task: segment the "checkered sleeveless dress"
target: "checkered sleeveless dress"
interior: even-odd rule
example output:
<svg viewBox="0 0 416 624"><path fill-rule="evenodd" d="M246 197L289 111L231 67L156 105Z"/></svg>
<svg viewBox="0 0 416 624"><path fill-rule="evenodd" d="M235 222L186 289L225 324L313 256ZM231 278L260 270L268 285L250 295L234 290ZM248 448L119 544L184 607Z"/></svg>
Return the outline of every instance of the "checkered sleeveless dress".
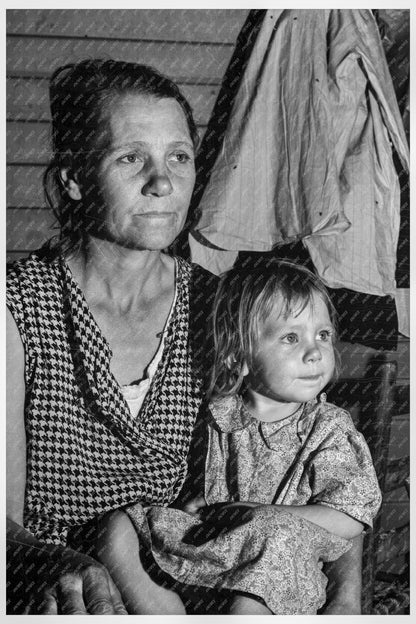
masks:
<svg viewBox="0 0 416 624"><path fill-rule="evenodd" d="M38 251L27 259L15 263L9 271L7 286L7 304L17 324L25 349L27 472L24 517L24 526L44 542L67 544L69 531L112 509L136 502L167 505L176 498L185 477L187 456L194 423L202 398L201 379L196 369L190 330L190 295L196 279L200 285L209 274L177 257L177 299L167 331L164 352L138 417L132 417L119 385L110 371L110 348L90 312L84 297L63 259L47 262ZM200 322L199 335L206 332Z"/></svg>

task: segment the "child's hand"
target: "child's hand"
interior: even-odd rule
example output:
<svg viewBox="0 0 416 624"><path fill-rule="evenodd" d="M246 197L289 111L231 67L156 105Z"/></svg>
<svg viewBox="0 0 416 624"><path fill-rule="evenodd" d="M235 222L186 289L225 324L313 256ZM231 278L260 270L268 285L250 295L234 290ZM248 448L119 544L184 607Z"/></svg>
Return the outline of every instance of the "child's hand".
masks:
<svg viewBox="0 0 416 624"><path fill-rule="evenodd" d="M205 500L202 497L191 500L183 509L200 519L202 523L192 527L183 538L184 543L196 545L201 545L217 537L223 532L234 527L240 526L251 520L252 516L252 509L259 506L259 504L253 503L238 502L230 503L218 503L207 505Z"/></svg>
<svg viewBox="0 0 416 624"><path fill-rule="evenodd" d="M198 513L199 517L205 522L211 523L217 527L227 528L233 526L243 524L252 518L252 509L260 506L260 503L246 502L226 502L222 503L218 503L207 506Z"/></svg>
<svg viewBox="0 0 416 624"><path fill-rule="evenodd" d="M192 499L184 505L183 510L187 513L196 516L200 516L199 512L202 508L207 506L206 499L202 496L198 497L196 497Z"/></svg>

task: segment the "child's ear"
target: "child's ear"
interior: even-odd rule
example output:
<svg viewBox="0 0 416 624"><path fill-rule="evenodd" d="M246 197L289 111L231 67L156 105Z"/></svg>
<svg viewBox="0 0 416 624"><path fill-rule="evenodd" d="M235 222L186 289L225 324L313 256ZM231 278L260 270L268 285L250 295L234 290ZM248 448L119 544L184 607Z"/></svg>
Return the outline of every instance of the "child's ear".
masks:
<svg viewBox="0 0 416 624"><path fill-rule="evenodd" d="M227 356L225 360L225 364L228 369L231 370L236 368L236 360L235 358L231 356ZM245 361L244 360L241 371L243 376L246 376L248 373L248 367Z"/></svg>
<svg viewBox="0 0 416 624"><path fill-rule="evenodd" d="M60 178L64 187L71 199L76 200L82 200L81 188L77 180L77 176L74 173L71 168L67 167L62 167L60 170Z"/></svg>
<svg viewBox="0 0 416 624"><path fill-rule="evenodd" d="M233 367L234 362L235 364L235 359L231 356L227 356L225 360L225 365L230 371Z"/></svg>

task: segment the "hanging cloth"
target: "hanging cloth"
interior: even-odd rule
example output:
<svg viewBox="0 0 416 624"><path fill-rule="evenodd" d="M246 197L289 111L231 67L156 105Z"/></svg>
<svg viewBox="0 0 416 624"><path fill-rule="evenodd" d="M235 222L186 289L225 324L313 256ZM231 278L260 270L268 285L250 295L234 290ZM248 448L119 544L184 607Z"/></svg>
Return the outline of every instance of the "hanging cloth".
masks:
<svg viewBox="0 0 416 624"><path fill-rule="evenodd" d="M238 251L268 251L276 246L303 239L318 272L329 287L341 287L381 295L395 292L394 275L400 204L399 187L392 157L392 142L404 166L408 167L408 148L392 84L375 21L370 10L273 10L266 12L235 97L224 138L199 206L200 215L193 232L193 260L199 262L199 255L212 258L216 246L222 255L222 270L228 267L225 251L229 253L230 265ZM208 255L202 251L204 245L211 248ZM219 99L227 92L224 84ZM202 258L202 265L211 268Z"/></svg>

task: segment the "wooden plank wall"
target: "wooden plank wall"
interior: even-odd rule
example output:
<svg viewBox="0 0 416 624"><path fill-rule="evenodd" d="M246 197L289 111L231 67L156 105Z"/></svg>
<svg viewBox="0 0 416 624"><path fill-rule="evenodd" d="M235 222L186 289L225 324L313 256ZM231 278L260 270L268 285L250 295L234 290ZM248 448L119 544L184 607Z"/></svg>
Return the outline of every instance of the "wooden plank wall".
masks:
<svg viewBox="0 0 416 624"><path fill-rule="evenodd" d="M7 257L9 261L25 255L54 233L50 228L53 220L44 200L41 181L43 170L50 156L50 117L48 97L48 76L60 65L85 58L101 57L139 62L151 65L177 82L192 105L200 134L203 135L237 36L249 10L178 9L76 10L7 10Z"/></svg>

